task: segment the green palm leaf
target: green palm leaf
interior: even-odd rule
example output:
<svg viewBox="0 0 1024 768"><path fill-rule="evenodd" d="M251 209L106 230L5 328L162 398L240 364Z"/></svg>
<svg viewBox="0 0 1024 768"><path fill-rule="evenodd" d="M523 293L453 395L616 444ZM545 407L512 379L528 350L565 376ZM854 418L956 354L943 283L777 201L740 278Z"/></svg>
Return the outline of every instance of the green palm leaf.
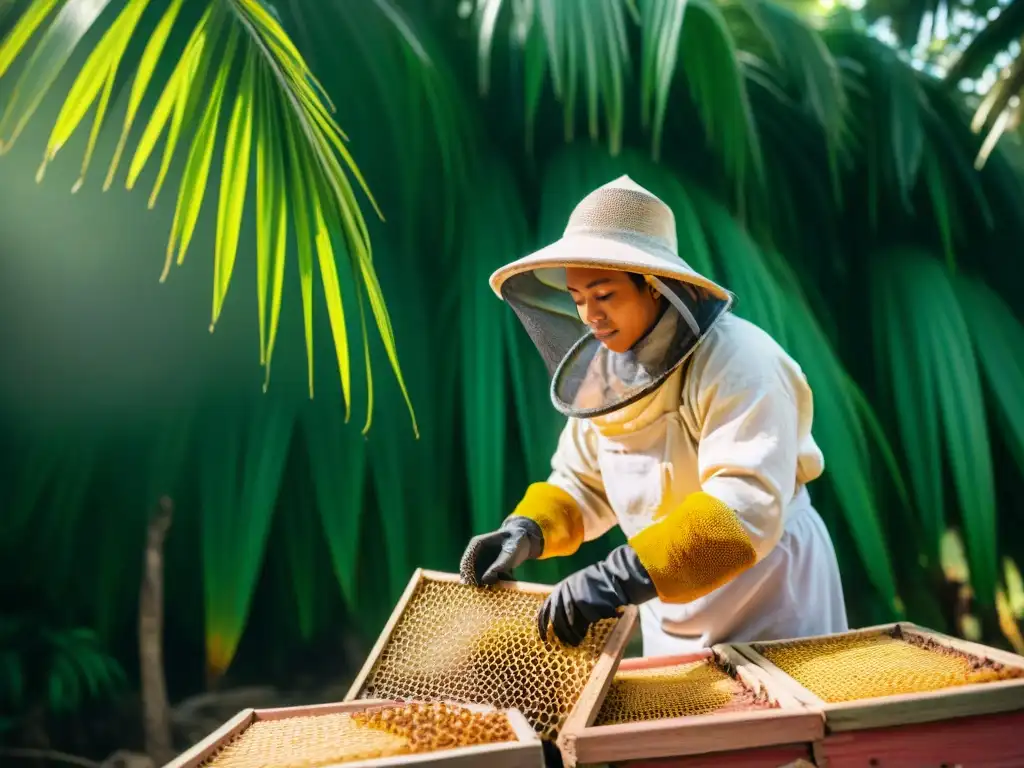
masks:
<svg viewBox="0 0 1024 768"><path fill-rule="evenodd" d="M245 627L264 557L266 544L296 420L295 404L288 398L276 395L261 401L252 409L242 409L236 404L218 410L202 439L199 473L200 501L202 512L202 558L205 601L207 665L210 675L219 676L230 665Z"/></svg>
<svg viewBox="0 0 1024 768"><path fill-rule="evenodd" d="M120 138L106 181L110 186L159 65L169 59L177 61L139 138L126 181L133 188L166 131L165 146L149 205L154 206L169 168L182 146L182 130L198 119L198 130L185 150L185 165L168 244L164 280L172 261L182 264L194 236L218 142L223 141L214 261L211 331L218 321L233 276L245 207L252 152L256 152L258 299L261 361L269 371L279 320L288 213L297 224L300 277L307 288L303 293L311 395L313 382L310 280L312 246L302 238L313 229L343 392L349 398L348 317L342 310L336 260L342 253L355 265L354 278L361 281L391 366L413 416L398 360L394 336L372 260L369 233L354 189L357 184L380 214L324 97L307 64L263 0L206 0L206 8L181 48L176 27L183 0L167 2L137 64ZM0 45L0 77L6 73L38 30L46 28L16 80L0 122L0 152L9 150L82 40L105 16L110 0L34 0ZM77 189L84 180L118 74L143 14L154 6L149 0L129 0L113 19L89 55L66 98L48 141L43 167L56 156L95 105L95 116ZM288 139L291 158L285 175L281 156ZM325 232L337 233L339 242L334 246ZM296 204L288 207L285 196L294 197Z"/></svg>
<svg viewBox="0 0 1024 768"><path fill-rule="evenodd" d="M976 278L960 276L956 283L957 294L977 352L979 363L1004 431L1000 436L1012 450L1019 467L1024 471L1024 401L1020 398L1024 388L1024 325L1013 313L998 293Z"/></svg>
<svg viewBox="0 0 1024 768"><path fill-rule="evenodd" d="M979 604L986 610L994 604L998 563L994 478L981 382L968 326L949 275L935 259L914 251L890 251L877 254L873 262L872 297L874 301L878 366L892 395L896 420L922 530L926 538L925 549L932 563L937 563L946 526L944 482L947 463L959 505L966 541L972 582Z"/></svg>
<svg viewBox="0 0 1024 768"><path fill-rule="evenodd" d="M546 64L550 72L555 95L564 105L565 135L568 140L574 136L578 94L581 78L589 136L596 140L600 132L600 107L604 107L609 146L614 155L622 146L626 81L631 69L627 34L626 17L631 8L624 0L508 0L514 7L511 15L518 23L511 26L515 41L529 50L527 78L529 84L528 113L533 114L539 97L538 78ZM477 0L475 17L481 75L481 86L486 92L489 82L489 66L496 25L506 0Z"/></svg>
<svg viewBox="0 0 1024 768"><path fill-rule="evenodd" d="M485 170L486 184L481 187L484 197L478 199L477 215L469 225L464 255L461 260L462 277L459 325L462 333L462 391L471 517L474 533L493 529L510 510L505 509L507 464L507 360L506 316L512 310L492 294L487 282L489 275L511 257L525 251L526 224L507 169L496 165Z"/></svg>

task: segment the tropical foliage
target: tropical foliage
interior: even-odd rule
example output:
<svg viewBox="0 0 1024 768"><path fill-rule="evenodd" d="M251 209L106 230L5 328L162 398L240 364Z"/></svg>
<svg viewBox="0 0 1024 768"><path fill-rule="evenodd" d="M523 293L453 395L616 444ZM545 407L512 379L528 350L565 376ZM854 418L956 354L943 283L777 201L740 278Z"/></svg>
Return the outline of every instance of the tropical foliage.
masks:
<svg viewBox="0 0 1024 768"><path fill-rule="evenodd" d="M979 151L978 163L982 165L1004 132L1014 132L1019 128L1022 116L1021 96L1024 91L1024 58L1021 54L1020 40L1024 30L1024 4L1018 0L981 0L977 2L954 0L939 2L892 2L888 0L860 1L865 18L876 24L882 23L895 43L913 51L915 58L942 79L948 88L964 90L975 110L971 128L986 137Z"/></svg>
<svg viewBox="0 0 1024 768"><path fill-rule="evenodd" d="M139 406L138 359L108 352L100 374L81 364L75 381L104 376L103 408L73 388L59 389L59 407L6 383L2 434L17 483L4 488L3 549L8 593L39 586L60 621L91 624L116 648L130 635L146 511L163 491L175 497L177 517L168 542L168 636L173 648L204 648L215 675L249 653L265 673L267 651L300 648L345 623L372 637L417 565L453 571L467 536L498 524L530 480L543 478L561 422L548 403L544 367L511 313L485 286L494 267L559 234L572 207L589 189L627 172L674 207L683 257L738 293L737 312L770 330L804 367L816 394L815 432L826 454L828 473L811 490L837 544L854 624L908 617L937 628L964 631L944 591L943 544L951 528L961 533L982 637L999 644L1020 605L1005 588L1022 556L1016 493L1024 468L1024 328L1013 257L1024 234L1024 187L1003 149L979 171L972 164L981 144L962 98L841 19L812 21L771 0L515 0L282 3L273 11L253 0L149 1L132 29L122 19L134 2L99 10L91 23L110 81L109 109L135 110L138 125L168 120L187 155L155 173L177 186L189 217L196 216L203 188L217 184L213 155L221 145L221 201L213 227L193 222L195 245L213 251L215 312L222 356L203 356L192 316L173 316L185 343L170 345ZM256 319L265 363L280 309L273 379L267 392L227 351L248 339L226 288L245 273L257 287ZM236 40L235 59L203 47L204 80L174 75L199 21L171 25L161 58L144 56L170 7L199 19L223 15L223 41ZM39 233L30 259L14 254L25 293L4 309L8 329L33 317L32 269L42 269L56 248ZM111 274L134 266L163 241L137 230L130 264L108 232L79 232ZM566 560L524 567L525 577L551 582L617 543L615 532ZM380 332L355 355L338 339L366 294ZM360 203L336 191L357 167L384 216L350 227ZM89 110L72 97L90 59L83 55L49 121L60 129ZM49 88L74 72L67 34L54 35L46 58ZM132 198L99 201L87 183L61 209L113 207L128 219ZM12 352L13 365L59 354L56 331ZM183 651L170 661L176 685L199 685L202 659ZM404 406L402 378L365 375L392 365L391 332L417 419L418 439ZM27 134L5 160L4 196L31 183L18 164ZM374 403L373 428L365 435L348 421L350 402ZM350 142L350 164L324 111L328 93ZM7 18L0 63L34 8ZM158 206L146 219L183 237L174 208ZM67 1L43 36L14 83L36 65ZM153 92L113 94L148 69ZM310 363L325 356L339 359L343 387L336 372ZM129 44L101 43L100 30L116 30ZM362 360L364 375L347 375L349 357ZM211 371L204 380L183 378L199 365ZM299 280L281 255L297 253ZM52 271L48 291L72 279ZM309 298L325 290L327 313ZM288 356L306 338L311 354ZM182 289L209 296L209 283Z"/></svg>

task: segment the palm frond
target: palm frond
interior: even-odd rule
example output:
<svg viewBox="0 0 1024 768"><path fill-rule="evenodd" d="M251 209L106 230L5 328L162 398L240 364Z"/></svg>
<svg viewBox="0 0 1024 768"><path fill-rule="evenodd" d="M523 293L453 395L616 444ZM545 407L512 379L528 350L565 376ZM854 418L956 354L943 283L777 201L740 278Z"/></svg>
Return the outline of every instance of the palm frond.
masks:
<svg viewBox="0 0 1024 768"><path fill-rule="evenodd" d="M220 410L219 416L211 419L200 444L202 450L199 481L202 516L202 552L207 662L208 673L214 677L222 675L233 659L248 618L256 582L261 570L266 544L296 421L296 405L288 398L273 394L265 405L251 410L252 419L246 419L246 412L236 404Z"/></svg>
<svg viewBox="0 0 1024 768"><path fill-rule="evenodd" d="M610 151L616 154L622 145L626 83L631 69L626 20L632 6L623 0L508 0L513 6L511 32L514 42L527 49L528 113L534 113L539 95L539 80L545 68L549 69L555 95L564 105L564 130L567 141L575 135L575 120L581 79L589 136L596 141L601 132L600 110L603 105ZM489 67L496 29L505 0L476 0L474 20L477 29L481 87L486 92L489 82Z"/></svg>
<svg viewBox="0 0 1024 768"><path fill-rule="evenodd" d="M965 534L974 591L983 607L992 608L997 582L996 504L993 471L985 409L980 377L968 326L948 274L935 258L913 251L887 251L874 257L872 296L875 303L875 338L878 345L879 368L892 395L895 415L916 509L926 540L924 545L933 563L937 562L946 525L945 470L948 465Z"/></svg>
<svg viewBox="0 0 1024 768"><path fill-rule="evenodd" d="M999 422L1004 428L1001 438L1010 448L1020 469L1024 471L1024 405L1019 394L1024 391L1024 327L999 294L977 278L960 275L956 283L957 295L970 331L984 378L993 400L994 409L1000 418Z"/></svg>
<svg viewBox="0 0 1024 768"><path fill-rule="evenodd" d="M176 46L182 0L173 0L164 7L138 61L117 148L104 186L110 187L161 62L177 61L140 136L128 171L127 186L133 188L151 159L163 134L167 136L149 206L154 207L172 161L185 151L185 164L169 239L163 281L172 263L182 264L192 241L219 142L223 142L210 331L219 320L234 271L248 188L252 152L256 152L258 301L261 362L269 375L280 313L289 214L296 224L300 280L308 287L313 268L312 246L303 239L312 230L320 265L343 394L348 403L350 387L347 328L350 321L340 302L338 259L344 253L354 266L353 274L362 284L389 361L416 426L397 355L396 344L372 259L369 233L355 190L359 186L376 212L382 215L346 145L346 137L330 113L333 109L299 51L263 0L209 0L183 47ZM4 75L49 17L54 15L17 79L0 123L0 152L9 150L76 49L107 11L109 0L34 0L0 46L0 76ZM158 10L150 0L129 0L113 19L90 53L70 90L51 133L39 177L95 106L95 115L76 191L84 182L115 82L144 12ZM313 297L308 288L303 293L310 391L313 395L311 316ZM198 118L198 128L187 146L181 133Z"/></svg>
<svg viewBox="0 0 1024 768"><path fill-rule="evenodd" d="M793 96L794 102L813 117L822 132L835 194L838 198L840 165L848 162L846 142L850 115L840 68L819 32L811 24L809 19L803 18L779 3L760 0L739 0L726 8L730 10L731 27L738 48L747 56L755 55L774 66L780 86Z"/></svg>

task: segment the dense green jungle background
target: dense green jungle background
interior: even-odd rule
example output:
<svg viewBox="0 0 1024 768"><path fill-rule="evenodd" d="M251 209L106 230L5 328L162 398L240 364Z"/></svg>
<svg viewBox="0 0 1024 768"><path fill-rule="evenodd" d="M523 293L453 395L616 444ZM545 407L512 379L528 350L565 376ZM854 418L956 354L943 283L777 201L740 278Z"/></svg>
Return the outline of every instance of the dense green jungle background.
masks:
<svg viewBox="0 0 1024 768"><path fill-rule="evenodd" d="M1017 139L1024 1L840 6L758 0L254 0L0 0L0 298L0 750L0 759L34 760L49 750L81 756L86 767L118 750L148 751L156 761L185 746L244 705L339 698L416 567L455 571L466 539L501 522L529 481L544 478L561 420L549 404L542 360L485 279L494 268L559 235L571 209L590 189L627 172L674 207L682 257L737 292L737 312L769 329L802 364L816 393L815 434L826 454L827 474L810 489L838 547L853 626L904 618L1022 652L1024 509L1024 301L1019 272L1024 230L1024 188ZM143 714L159 711L162 691L142 683L153 624L140 626L140 607L162 621L162 660L171 710L143 729ZM525 566L521 577L551 583L620 542L616 531L568 559ZM164 605L140 597L150 520L171 523L150 575L163 576ZM126 114L136 116L109 191L103 189ZM168 242L183 258L160 283ZM335 143L328 110L350 141ZM173 731L173 745L152 736L163 727ZM76 194L83 157L93 158ZM94 133L96 105L107 117Z"/></svg>

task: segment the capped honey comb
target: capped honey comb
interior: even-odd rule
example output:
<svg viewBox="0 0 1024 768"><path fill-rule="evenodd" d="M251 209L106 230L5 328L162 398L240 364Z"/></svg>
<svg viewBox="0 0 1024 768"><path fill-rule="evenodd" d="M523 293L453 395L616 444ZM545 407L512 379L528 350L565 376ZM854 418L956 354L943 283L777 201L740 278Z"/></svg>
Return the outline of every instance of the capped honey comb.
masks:
<svg viewBox="0 0 1024 768"><path fill-rule="evenodd" d="M1024 671L954 650L924 637L902 632L897 625L893 630L869 634L842 635L766 645L753 644L756 651L825 702L835 703L900 694L925 692L971 684L1024 677Z"/></svg>
<svg viewBox="0 0 1024 768"><path fill-rule="evenodd" d="M588 680L617 619L604 620L593 624L583 642L577 648L560 643L549 633L543 640L538 634L536 616L545 595L508 588L479 588L453 582L424 579L418 584L360 692L362 698L398 699L424 701L444 700L488 705L501 709L517 708L542 738L554 740Z"/></svg>
<svg viewBox="0 0 1024 768"><path fill-rule="evenodd" d="M515 741L516 737L506 715L499 712L480 713L442 703L420 705L414 704L374 708L365 712L309 715L255 721L222 749L202 764L204 768L314 768L341 763L485 744Z"/></svg>
<svg viewBox="0 0 1024 768"><path fill-rule="evenodd" d="M721 668L715 660L704 659L665 667L620 671L615 676L595 721L595 725L605 725L737 711L774 708L765 695L760 695Z"/></svg>

